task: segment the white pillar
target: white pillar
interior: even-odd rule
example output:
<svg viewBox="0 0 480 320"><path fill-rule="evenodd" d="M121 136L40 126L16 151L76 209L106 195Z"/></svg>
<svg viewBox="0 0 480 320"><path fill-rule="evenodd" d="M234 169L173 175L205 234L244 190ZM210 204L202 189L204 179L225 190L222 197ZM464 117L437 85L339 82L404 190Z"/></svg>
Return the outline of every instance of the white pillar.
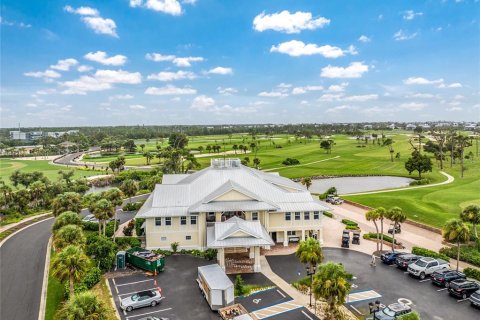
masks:
<svg viewBox="0 0 480 320"><path fill-rule="evenodd" d="M217 251L217 259L218 263L223 270L225 271L225 253L224 248L219 248Z"/></svg>
<svg viewBox="0 0 480 320"><path fill-rule="evenodd" d="M260 247L254 247L254 272L261 272L260 257Z"/></svg>
<svg viewBox="0 0 480 320"><path fill-rule="evenodd" d="M317 240L319 241L320 245L323 245L324 241L323 240L323 226L319 228L317 235Z"/></svg>
<svg viewBox="0 0 480 320"><path fill-rule="evenodd" d="M305 240L305 231L303 228L301 231L301 239L302 241Z"/></svg>
<svg viewBox="0 0 480 320"><path fill-rule="evenodd" d="M288 238L287 231L284 231L284 237L283 241L284 239L283 244L284 246L288 246Z"/></svg>
<svg viewBox="0 0 480 320"><path fill-rule="evenodd" d="M249 250L249 258L252 259L255 257L255 247L250 247Z"/></svg>

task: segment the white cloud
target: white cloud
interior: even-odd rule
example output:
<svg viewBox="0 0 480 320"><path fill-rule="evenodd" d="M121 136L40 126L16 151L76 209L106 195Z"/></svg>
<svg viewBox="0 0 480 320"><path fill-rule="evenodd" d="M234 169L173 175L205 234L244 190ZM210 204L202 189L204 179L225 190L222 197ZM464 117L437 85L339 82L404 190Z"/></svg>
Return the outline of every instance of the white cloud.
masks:
<svg viewBox="0 0 480 320"><path fill-rule="evenodd" d="M83 65L82 65L78 67L77 70L79 72L87 72L93 69L91 66Z"/></svg>
<svg viewBox="0 0 480 320"><path fill-rule="evenodd" d="M89 91L101 91L111 89L115 83L128 84L136 84L141 83L141 74L138 72L131 73L123 70L97 70L93 76L81 76L79 79L71 81L66 81L60 84L62 86L67 88L61 94L76 94L85 95Z"/></svg>
<svg viewBox="0 0 480 320"><path fill-rule="evenodd" d="M123 95L117 95L111 96L107 99L109 99L109 101L120 100L129 100L134 98L134 96L127 94Z"/></svg>
<svg viewBox="0 0 480 320"><path fill-rule="evenodd" d="M36 94L39 95L47 95L56 93L56 90L54 89L46 89L44 90L40 90L36 91Z"/></svg>
<svg viewBox="0 0 480 320"><path fill-rule="evenodd" d="M176 57L175 55L163 55L159 53L147 53L145 56L146 59L149 60L157 62L169 61L173 61Z"/></svg>
<svg viewBox="0 0 480 320"><path fill-rule="evenodd" d="M72 107L71 105L66 105L62 107L61 106L60 110L66 112L67 112L71 111Z"/></svg>
<svg viewBox="0 0 480 320"><path fill-rule="evenodd" d="M263 12L255 17L253 21L253 26L256 31L262 32L268 30L272 30L290 34L295 33L299 33L303 30L313 30L318 28L322 28L330 23L329 19L323 17L313 18L311 13L298 11L294 13L285 10L280 13L266 14Z"/></svg>
<svg viewBox="0 0 480 320"><path fill-rule="evenodd" d="M445 110L450 112L461 111L464 109L462 107L454 106L452 107L446 108Z"/></svg>
<svg viewBox="0 0 480 320"><path fill-rule="evenodd" d="M191 108L200 111L208 111L211 107L215 105L215 101L213 98L203 95L194 98L192 102Z"/></svg>
<svg viewBox="0 0 480 320"><path fill-rule="evenodd" d="M343 101L360 102L364 102L368 101L377 100L378 99L378 95L376 94L369 94L365 95L361 95L347 96L342 98Z"/></svg>
<svg viewBox="0 0 480 320"><path fill-rule="evenodd" d="M343 96L343 94L341 93L339 94L324 94L317 100L323 102L327 102L340 100Z"/></svg>
<svg viewBox="0 0 480 320"><path fill-rule="evenodd" d="M211 74L228 75L229 75L233 74L233 70L232 68L222 67L216 67L211 69L206 73Z"/></svg>
<svg viewBox="0 0 480 320"><path fill-rule="evenodd" d="M191 80L196 78L196 75L192 72L178 71L176 72L160 72L156 74L152 74L147 77L147 79L151 80L168 81L187 79Z"/></svg>
<svg viewBox="0 0 480 320"><path fill-rule="evenodd" d="M146 59L151 61L160 62L169 61L176 65L178 67L189 67L191 66L191 62L199 62L204 61L204 57L178 57L174 55L163 55L159 53L147 53L145 56Z"/></svg>
<svg viewBox="0 0 480 320"><path fill-rule="evenodd" d="M347 52L352 55L357 55L358 53L358 51L354 45L350 45L346 51Z"/></svg>
<svg viewBox="0 0 480 320"><path fill-rule="evenodd" d="M108 57L108 55L103 51L99 51L95 52L90 52L85 55L84 58L88 60L97 62L104 65L120 66L125 64L127 60L127 57L119 54L114 56Z"/></svg>
<svg viewBox="0 0 480 320"><path fill-rule="evenodd" d="M36 108L38 105L34 103L27 103L26 105L27 107Z"/></svg>
<svg viewBox="0 0 480 320"><path fill-rule="evenodd" d="M347 86L348 86L348 82L344 82L338 85L331 85L328 87L328 91L335 92L344 92Z"/></svg>
<svg viewBox="0 0 480 320"><path fill-rule="evenodd" d="M227 96L229 96L238 92L238 90L234 88L229 88L231 87L226 88L218 87L217 90L220 94Z"/></svg>
<svg viewBox="0 0 480 320"><path fill-rule="evenodd" d="M417 98L428 99L432 99L436 97L435 95L426 93L416 93L414 94L408 95L407 98Z"/></svg>
<svg viewBox="0 0 480 320"><path fill-rule="evenodd" d="M422 16L424 14L421 12L415 12L412 10L408 10L404 12L403 19L406 20L412 20L416 17L418 16Z"/></svg>
<svg viewBox="0 0 480 320"><path fill-rule="evenodd" d="M78 62L77 60L72 58L68 58L68 59L59 60L56 65L51 65L50 68L62 71L69 71L70 68L78 64Z"/></svg>
<svg viewBox="0 0 480 320"><path fill-rule="evenodd" d="M194 98L192 102L191 109L193 109L202 112L212 112L218 114L225 113L229 114L234 113L250 113L258 111L253 107L233 107L229 105L217 106L214 99L205 95L201 95Z"/></svg>
<svg viewBox="0 0 480 320"><path fill-rule="evenodd" d="M403 109L412 111L416 111L424 109L427 105L423 103L411 102L410 103L406 103L400 104L400 108Z"/></svg>
<svg viewBox="0 0 480 320"><path fill-rule="evenodd" d="M347 67L337 67L329 65L326 67L322 68L321 73L321 77L332 78L358 78L362 77L363 73L368 72L369 66L364 64L361 62L353 62Z"/></svg>
<svg viewBox="0 0 480 320"><path fill-rule="evenodd" d="M423 85L438 84L442 84L444 81L445 80L441 78L436 80L429 80L425 78L421 77L410 77L404 80L403 79L404 84L409 85Z"/></svg>
<svg viewBox="0 0 480 320"><path fill-rule="evenodd" d="M332 108L327 109L326 112L329 113L336 113L347 110L354 110L358 109L358 107L346 105L339 105L341 106L336 106Z"/></svg>
<svg viewBox="0 0 480 320"><path fill-rule="evenodd" d="M370 42L371 40L368 36L364 35L361 35L358 40L359 41L365 43Z"/></svg>
<svg viewBox="0 0 480 320"><path fill-rule="evenodd" d="M278 91L272 91L268 92L264 91L258 94L258 96L265 97L285 97L289 95Z"/></svg>
<svg viewBox="0 0 480 320"><path fill-rule="evenodd" d="M297 87L293 88L292 93L294 95L304 94L310 91L319 91L323 90L323 87L321 86L305 86L303 87Z"/></svg>
<svg viewBox="0 0 480 320"><path fill-rule="evenodd" d="M417 32L408 34L402 30L398 30L393 36L393 38L397 41L411 40L411 39L415 38L418 34Z"/></svg>
<svg viewBox="0 0 480 320"><path fill-rule="evenodd" d="M26 28L30 28L31 26L31 24L27 24L23 22L8 21L4 19L4 18L0 16L0 25L3 25L13 27Z"/></svg>
<svg viewBox="0 0 480 320"><path fill-rule="evenodd" d="M94 77L103 82L112 83L135 84L141 83L141 74L138 72L131 72L120 70L97 70Z"/></svg>
<svg viewBox="0 0 480 320"><path fill-rule="evenodd" d="M141 7L155 11L175 16L182 15L182 8L178 0L130 0L130 7L136 8L137 7Z"/></svg>
<svg viewBox="0 0 480 320"><path fill-rule="evenodd" d="M130 105L129 108L133 110L142 110L146 109L146 107L142 105L138 104L134 104L136 105Z"/></svg>
<svg viewBox="0 0 480 320"><path fill-rule="evenodd" d="M145 90L145 94L154 95L187 95L196 94L197 90L192 88L186 87L182 88L173 86L174 85L166 85L168 86L160 87L150 87Z"/></svg>
<svg viewBox="0 0 480 320"><path fill-rule="evenodd" d="M462 84L460 83L453 83L446 86L449 88L462 88Z"/></svg>
<svg viewBox="0 0 480 320"><path fill-rule="evenodd" d="M101 17L99 12L97 9L89 7L84 7L74 8L68 5L64 7L64 11L74 14L80 15L82 20L88 28L92 29L95 33L100 34L104 34L109 35L114 37L118 37L116 30L116 23L112 19L106 18Z"/></svg>
<svg viewBox="0 0 480 320"><path fill-rule="evenodd" d="M191 66L191 62L200 62L204 60L204 58L202 57L178 57L172 60L174 61L172 61L176 66L181 67L189 67Z"/></svg>
<svg viewBox="0 0 480 320"><path fill-rule="evenodd" d="M62 77L61 76L61 74L55 71L47 69L48 70L36 72L28 72L24 73L25 76L37 78L42 78L46 81L50 81L53 79Z"/></svg>
<svg viewBox="0 0 480 320"><path fill-rule="evenodd" d="M346 55L344 54L350 51L345 51L338 47L328 45L320 46L320 47L315 44L305 44L304 42L296 40L292 40L290 41L281 43L277 46L272 46L269 52L276 52L285 54L296 57L300 56L309 55L321 55L327 58L336 58Z"/></svg>

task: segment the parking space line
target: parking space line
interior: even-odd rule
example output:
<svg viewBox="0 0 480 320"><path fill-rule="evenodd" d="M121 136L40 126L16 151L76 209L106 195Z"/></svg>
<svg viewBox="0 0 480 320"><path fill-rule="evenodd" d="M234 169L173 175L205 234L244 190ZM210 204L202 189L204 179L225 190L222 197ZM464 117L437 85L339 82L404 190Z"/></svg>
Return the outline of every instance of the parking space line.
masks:
<svg viewBox="0 0 480 320"><path fill-rule="evenodd" d="M360 315L363 315L363 313L362 313L356 308L352 305L353 306L349 306Z"/></svg>
<svg viewBox="0 0 480 320"><path fill-rule="evenodd" d="M380 294L373 290L364 290L366 291L361 291L349 294L347 297L347 304L354 303L377 298L380 298L381 296Z"/></svg>
<svg viewBox="0 0 480 320"><path fill-rule="evenodd" d="M272 306L257 310L258 311L251 312L259 319L265 319L271 317L300 308L302 308L302 306L289 302L284 302Z"/></svg>
<svg viewBox="0 0 480 320"><path fill-rule="evenodd" d="M118 295L119 292L114 278L112 278L112 281L116 292Z"/></svg>
<svg viewBox="0 0 480 320"><path fill-rule="evenodd" d="M438 289L437 292L443 291L448 289L446 288L441 288L443 289Z"/></svg>
<svg viewBox="0 0 480 320"><path fill-rule="evenodd" d="M407 271L405 271L404 274L409 274L409 272Z"/></svg>
<svg viewBox="0 0 480 320"><path fill-rule="evenodd" d="M284 298L286 298L286 297L282 292L277 289L276 291Z"/></svg>
<svg viewBox="0 0 480 320"><path fill-rule="evenodd" d="M155 287L153 288L152 288L141 290L137 290L132 292L120 294L118 294L119 298L121 296L130 295L138 292L141 291L157 290L157 288Z"/></svg>
<svg viewBox="0 0 480 320"><path fill-rule="evenodd" d="M302 310L302 312L308 319L313 320L313 318L311 317L306 313Z"/></svg>
<svg viewBox="0 0 480 320"><path fill-rule="evenodd" d="M466 301L467 300L469 299L467 298L468 299L463 299L457 300L457 303Z"/></svg>
<svg viewBox="0 0 480 320"><path fill-rule="evenodd" d="M418 281L422 283L424 282L431 281L431 279L425 279L423 280Z"/></svg>
<svg viewBox="0 0 480 320"><path fill-rule="evenodd" d="M133 282L123 284L115 285L118 287L129 285L140 283L146 282L149 281L154 281L154 279L149 279L145 280Z"/></svg>
<svg viewBox="0 0 480 320"><path fill-rule="evenodd" d="M161 312L168 311L172 309L173 308L165 308L167 309L163 309L151 312L141 314L137 315L133 315L125 318L128 320L129 319L138 317L147 315L156 313Z"/></svg>

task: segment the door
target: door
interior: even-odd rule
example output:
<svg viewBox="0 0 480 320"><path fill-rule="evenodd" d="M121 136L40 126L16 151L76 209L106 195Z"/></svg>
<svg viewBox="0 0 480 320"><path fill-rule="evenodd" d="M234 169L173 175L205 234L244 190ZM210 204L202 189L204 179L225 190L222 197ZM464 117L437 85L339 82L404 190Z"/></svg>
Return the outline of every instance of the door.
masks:
<svg viewBox="0 0 480 320"><path fill-rule="evenodd" d="M277 241L277 232L272 232L271 235L273 242L276 243Z"/></svg>

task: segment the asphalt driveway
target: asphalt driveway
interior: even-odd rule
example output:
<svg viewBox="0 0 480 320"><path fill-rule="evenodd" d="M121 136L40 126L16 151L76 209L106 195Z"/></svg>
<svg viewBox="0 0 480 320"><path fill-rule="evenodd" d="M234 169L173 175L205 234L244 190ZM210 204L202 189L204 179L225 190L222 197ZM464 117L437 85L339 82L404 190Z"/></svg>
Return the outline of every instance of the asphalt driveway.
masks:
<svg viewBox="0 0 480 320"><path fill-rule="evenodd" d="M371 257L363 253L339 248L324 248L325 262L331 261L341 263L345 266L346 270L354 275L353 284L351 292L355 298L348 305L355 314L368 315L368 301L379 300L386 305L400 301L410 304L412 308L420 313L423 319L446 320L463 320L478 319L480 314L479 310L471 307L469 302L456 299L450 296L447 291L432 285L429 279L422 281L412 277L395 266L388 266L378 261L377 267L373 268L369 264ZM273 271L285 280L290 283L306 275L305 267L297 259L294 254L286 256L268 256L267 259Z"/></svg>

